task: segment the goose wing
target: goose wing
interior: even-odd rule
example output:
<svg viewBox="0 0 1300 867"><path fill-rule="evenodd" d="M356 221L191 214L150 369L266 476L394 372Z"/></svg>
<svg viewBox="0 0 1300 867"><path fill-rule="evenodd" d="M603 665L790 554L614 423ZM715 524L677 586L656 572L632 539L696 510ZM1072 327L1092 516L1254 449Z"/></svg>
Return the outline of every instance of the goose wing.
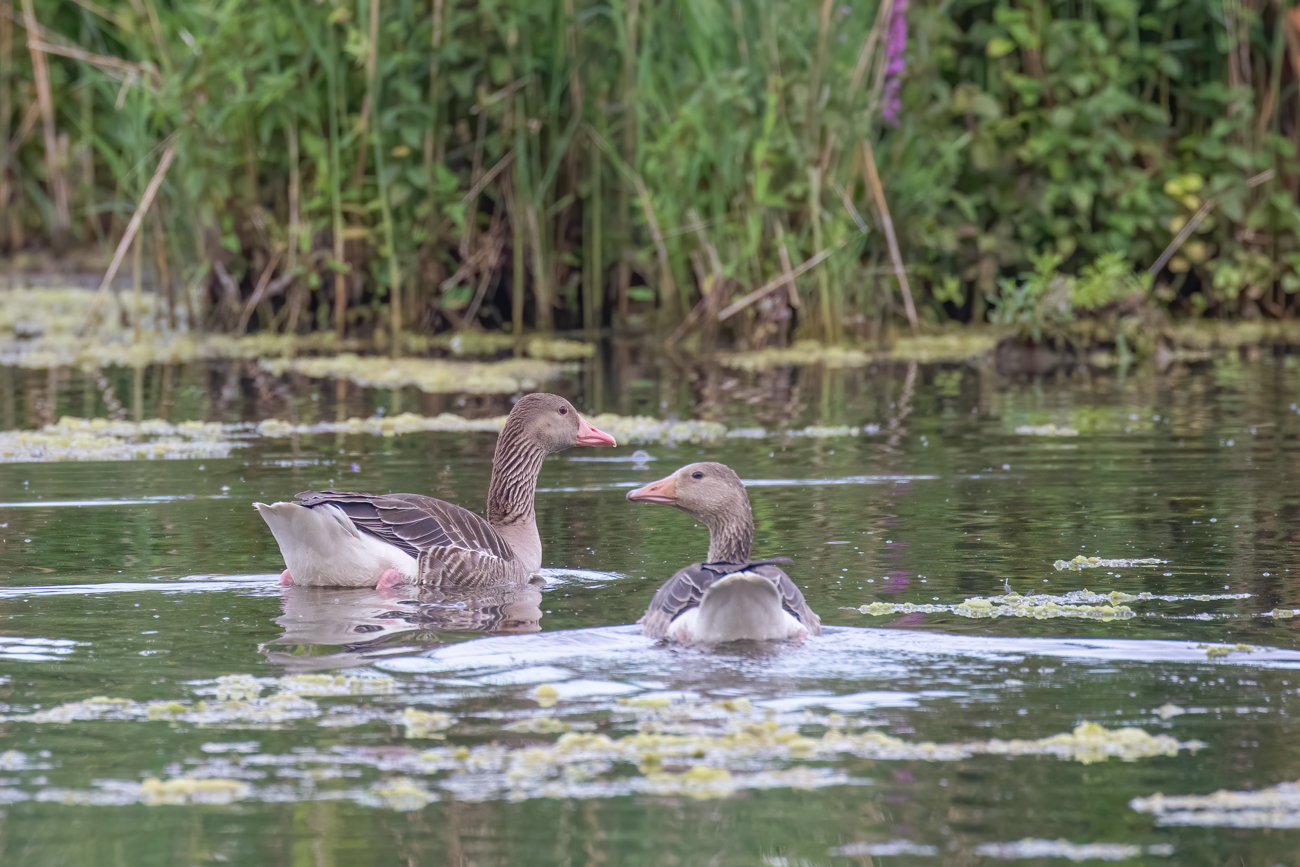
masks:
<svg viewBox="0 0 1300 867"><path fill-rule="evenodd" d="M657 590L646 612L637 622L643 625L644 634L661 639L667 637L669 628L675 618L691 608L699 606L707 589L724 576L743 570L753 571L775 582L781 595L783 608L802 623L810 634L820 634L820 619L808 606L800 590L783 570L775 564L793 562L788 558L773 558L765 560L742 563L694 563L678 571Z"/></svg>
<svg viewBox="0 0 1300 867"><path fill-rule="evenodd" d="M464 552L475 559L494 558L500 561L514 560L514 552L491 524L481 516L464 508L435 498L406 493L379 495L352 492L308 491L297 494L296 498L307 508L331 505L341 509L358 528L399 548L417 559L424 552Z"/></svg>
<svg viewBox="0 0 1300 867"><path fill-rule="evenodd" d="M802 623L810 635L821 635L820 618L808 605L800 589L783 570L769 562L754 566L753 571L775 580L782 599L783 608Z"/></svg>

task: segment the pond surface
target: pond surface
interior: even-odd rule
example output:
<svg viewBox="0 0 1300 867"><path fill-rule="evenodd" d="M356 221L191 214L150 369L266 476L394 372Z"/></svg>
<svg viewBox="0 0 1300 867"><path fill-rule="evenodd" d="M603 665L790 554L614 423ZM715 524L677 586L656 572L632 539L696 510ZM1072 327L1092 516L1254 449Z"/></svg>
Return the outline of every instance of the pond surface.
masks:
<svg viewBox="0 0 1300 867"><path fill-rule="evenodd" d="M481 509L494 445L492 433L326 434L263 438L233 427L227 458L20 464L0 466L0 864L302 864L764 865L1058 863L1090 859L1176 864L1295 864L1300 845L1300 616L1300 368L1295 358L1229 359L1128 376L1078 374L1014 381L985 368L900 365L859 370L784 369L746 374L605 357L553 387L584 409L718 420L734 435L701 443L630 443L613 450L573 450L547 460L538 497L546 586L472 597L278 588L279 551L251 505L315 487L425 492ZM827 631L799 645L739 645L706 650L655 646L631 626L662 579L707 550L707 533L679 511L625 502L625 491L698 459L726 461L750 484L760 555L783 555ZM327 419L399 410L484 416L504 412L508 399L439 397L257 375L215 364L107 373L119 402L144 417L232 422ZM0 415L14 428L108 411L102 383L80 373L0 370ZM1029 617L1019 596L997 617L975 617L1009 593L1053 595ZM1115 562L1054 568L1080 555Z"/></svg>

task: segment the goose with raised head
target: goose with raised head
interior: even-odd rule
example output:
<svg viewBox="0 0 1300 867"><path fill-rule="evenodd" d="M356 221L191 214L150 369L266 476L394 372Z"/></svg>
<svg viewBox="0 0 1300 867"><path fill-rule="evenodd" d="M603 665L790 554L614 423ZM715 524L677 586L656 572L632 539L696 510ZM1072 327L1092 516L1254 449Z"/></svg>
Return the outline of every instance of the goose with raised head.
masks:
<svg viewBox="0 0 1300 867"><path fill-rule="evenodd" d="M686 644L715 643L741 639L792 639L821 634L820 620L789 576L776 564L792 562L787 558L751 559L754 524L745 486L734 471L719 462L702 462L684 466L671 475L627 493L627 500L671 505L702 521L710 531L710 544L706 562L697 562L680 570L658 589L645 614L638 620L647 636Z"/></svg>
<svg viewBox="0 0 1300 867"><path fill-rule="evenodd" d="M583 419L564 397L540 392L522 397L512 409L498 438L489 488L486 518L464 508L432 497L406 493L382 494L310 490L296 495L298 502L254 503L276 539L286 564L280 583L310 586L390 587L402 583L450 586L480 586L523 583L541 568L542 551L534 507L537 478L546 455L575 446L614 446L615 439Z"/></svg>

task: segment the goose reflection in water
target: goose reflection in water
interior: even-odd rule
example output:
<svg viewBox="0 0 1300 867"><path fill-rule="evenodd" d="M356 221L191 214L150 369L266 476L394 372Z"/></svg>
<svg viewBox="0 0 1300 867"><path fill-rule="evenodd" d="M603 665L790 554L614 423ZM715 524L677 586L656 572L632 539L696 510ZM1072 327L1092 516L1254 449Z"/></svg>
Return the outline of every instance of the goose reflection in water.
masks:
<svg viewBox="0 0 1300 867"><path fill-rule="evenodd" d="M329 668L360 664L371 658L412 652L427 646L444 644L443 632L471 632L492 635L539 632L541 616L541 580L518 585L472 588L447 588L404 585L391 590L288 587L282 598L283 613L275 621L285 632L260 648L270 661L298 668ZM338 648L337 652L321 655L321 648ZM275 650L275 646L289 646L294 650Z"/></svg>

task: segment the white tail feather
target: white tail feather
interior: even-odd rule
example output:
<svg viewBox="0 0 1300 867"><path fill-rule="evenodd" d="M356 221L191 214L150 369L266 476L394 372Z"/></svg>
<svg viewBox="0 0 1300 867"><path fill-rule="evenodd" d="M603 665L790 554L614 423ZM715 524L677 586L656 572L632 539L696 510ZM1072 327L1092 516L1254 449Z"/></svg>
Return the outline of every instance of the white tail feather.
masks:
<svg viewBox="0 0 1300 867"><path fill-rule="evenodd" d="M676 617L669 628L669 634L682 643L718 643L741 639L768 640L798 637L807 633L803 624L783 608L780 594L773 580L752 571L741 571L724 576L706 590L700 605Z"/></svg>
<svg viewBox="0 0 1300 867"><path fill-rule="evenodd" d="M309 509L296 503L279 502L272 504L254 503L276 540L295 585L310 586L373 587L386 569L393 568L408 582L415 581L417 560L401 549L359 529L338 506L325 505Z"/></svg>

